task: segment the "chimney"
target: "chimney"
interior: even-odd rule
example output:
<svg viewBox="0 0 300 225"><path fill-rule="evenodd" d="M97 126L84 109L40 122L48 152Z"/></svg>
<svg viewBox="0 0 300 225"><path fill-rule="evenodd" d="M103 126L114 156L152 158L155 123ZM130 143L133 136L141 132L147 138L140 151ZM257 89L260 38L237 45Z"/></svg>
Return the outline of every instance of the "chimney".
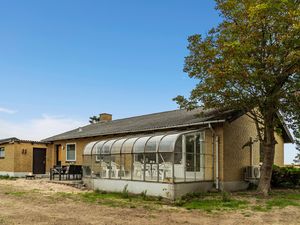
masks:
<svg viewBox="0 0 300 225"><path fill-rule="evenodd" d="M99 114L100 121L98 122L103 122L112 121L112 114L104 113L100 113L102 114Z"/></svg>

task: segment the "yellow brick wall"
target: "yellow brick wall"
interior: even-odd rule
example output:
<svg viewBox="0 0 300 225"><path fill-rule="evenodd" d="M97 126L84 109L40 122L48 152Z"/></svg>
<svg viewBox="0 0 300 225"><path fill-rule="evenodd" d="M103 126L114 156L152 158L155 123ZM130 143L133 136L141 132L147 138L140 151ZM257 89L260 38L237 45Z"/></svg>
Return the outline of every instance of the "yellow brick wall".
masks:
<svg viewBox="0 0 300 225"><path fill-rule="evenodd" d="M5 157L4 159L0 159L0 171L13 172L32 172L33 166L33 148L43 148L47 149L47 146L44 144L31 143L23 142L16 142L8 144L0 145L0 147L5 147ZM22 150L26 150L26 154L22 153ZM48 149L47 152L49 151Z"/></svg>
<svg viewBox="0 0 300 225"><path fill-rule="evenodd" d="M45 144L27 143L21 143L15 142L15 157L14 172L32 172L33 170L33 149L36 148L40 148L47 149L47 147ZM22 150L26 151L26 154L22 153ZM47 156L47 151L46 153L46 158Z"/></svg>
<svg viewBox="0 0 300 225"><path fill-rule="evenodd" d="M283 138L279 135L275 133L275 136L277 143L275 146L275 153L274 164L278 166L284 166L284 142Z"/></svg>
<svg viewBox="0 0 300 225"><path fill-rule="evenodd" d="M14 148L15 148L14 144L2 144L4 145L0 145L0 147L4 147L5 149L5 157L2 159L0 159L0 171L11 172L15 171L14 170Z"/></svg>
<svg viewBox="0 0 300 225"><path fill-rule="evenodd" d="M242 149L243 145L249 141L251 136L254 140L257 136L256 129L254 122L248 116L244 115L231 123L225 123L224 130L224 181L236 181L243 180L244 172L244 168L250 165L250 151L248 146ZM280 166L284 166L284 145L282 137L275 133L275 136L278 143L275 147L275 164ZM253 143L253 164L257 166L260 162L260 146L259 142Z"/></svg>
<svg viewBox="0 0 300 225"><path fill-rule="evenodd" d="M56 145L60 145L62 146L61 151L61 159L62 165L70 165L68 164L82 165L83 163L83 151L85 146L90 142L99 140L99 138L81 138L83 139L67 140L59 141L55 141L54 143L49 146L50 151L49 153L49 157L47 158L48 162L47 170L48 170L56 164ZM69 144L76 144L76 161L74 162L67 162L66 159L66 145Z"/></svg>

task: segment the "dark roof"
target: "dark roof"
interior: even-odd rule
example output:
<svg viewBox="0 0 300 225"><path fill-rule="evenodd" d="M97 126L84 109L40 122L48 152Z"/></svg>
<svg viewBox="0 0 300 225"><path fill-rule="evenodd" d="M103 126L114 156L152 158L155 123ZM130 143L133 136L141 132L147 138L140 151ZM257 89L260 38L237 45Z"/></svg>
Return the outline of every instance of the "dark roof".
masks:
<svg viewBox="0 0 300 225"><path fill-rule="evenodd" d="M43 144L47 144L47 142L35 141L29 140L25 140L19 139L15 137L11 137L11 138L0 139L0 144L12 143L16 142L29 143Z"/></svg>
<svg viewBox="0 0 300 225"><path fill-rule="evenodd" d="M221 112L217 110L204 110L200 108L190 111L188 111L183 109L151 114L147 115L139 116L128 118L96 123L92 124L69 131L49 138L42 140L45 141L53 141L71 139L81 138L88 137L92 137L115 134L133 133L151 131L156 131L160 130L173 128L193 126L203 124L209 121L218 122L223 122L232 118L237 115L237 111L227 111Z"/></svg>

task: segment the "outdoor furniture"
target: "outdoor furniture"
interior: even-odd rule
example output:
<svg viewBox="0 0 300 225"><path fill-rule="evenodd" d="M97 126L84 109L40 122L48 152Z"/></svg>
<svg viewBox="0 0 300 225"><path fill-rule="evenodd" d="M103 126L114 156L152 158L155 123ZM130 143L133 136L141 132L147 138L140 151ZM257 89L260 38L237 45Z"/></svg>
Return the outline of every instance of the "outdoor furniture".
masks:
<svg viewBox="0 0 300 225"><path fill-rule="evenodd" d="M80 165L68 165L70 166L65 166L59 167L57 166L51 169L50 170L50 180L54 180L57 175L58 177L58 179L61 180L81 180L82 178L82 166Z"/></svg>
<svg viewBox="0 0 300 225"><path fill-rule="evenodd" d="M29 174L25 176L26 181L27 180L31 180L35 179L35 175L33 174Z"/></svg>

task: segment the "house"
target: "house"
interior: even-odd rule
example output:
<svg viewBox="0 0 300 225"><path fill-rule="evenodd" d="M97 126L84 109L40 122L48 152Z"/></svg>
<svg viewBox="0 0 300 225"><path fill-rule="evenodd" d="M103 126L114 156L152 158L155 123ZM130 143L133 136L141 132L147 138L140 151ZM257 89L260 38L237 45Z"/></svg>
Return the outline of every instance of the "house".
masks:
<svg viewBox="0 0 300 225"><path fill-rule="evenodd" d="M12 138L2 139L0 141L0 175L7 175L15 177L23 177L30 174L46 174L46 163L47 147L47 143L43 142L32 141L26 140L21 140L17 138L13 137Z"/></svg>
<svg viewBox="0 0 300 225"><path fill-rule="evenodd" d="M254 122L246 115L236 111L221 112L217 110L204 110L200 108L191 111L177 110L116 120L112 120L112 114L100 114L100 122L82 127L45 139L44 142L50 142L48 159L51 166L58 165L82 165L84 173L83 180L89 188L120 192L126 187L129 192L140 193L146 190L149 195L161 196L173 199L189 192L200 191L205 191L215 188L225 190L238 190L248 188L249 180L259 177L259 171L258 166L261 161L259 151L260 145L256 138L256 131ZM284 162L284 143L292 142L291 135L284 125L282 125L282 135L275 133L277 141L275 155L275 164L282 166Z"/></svg>

